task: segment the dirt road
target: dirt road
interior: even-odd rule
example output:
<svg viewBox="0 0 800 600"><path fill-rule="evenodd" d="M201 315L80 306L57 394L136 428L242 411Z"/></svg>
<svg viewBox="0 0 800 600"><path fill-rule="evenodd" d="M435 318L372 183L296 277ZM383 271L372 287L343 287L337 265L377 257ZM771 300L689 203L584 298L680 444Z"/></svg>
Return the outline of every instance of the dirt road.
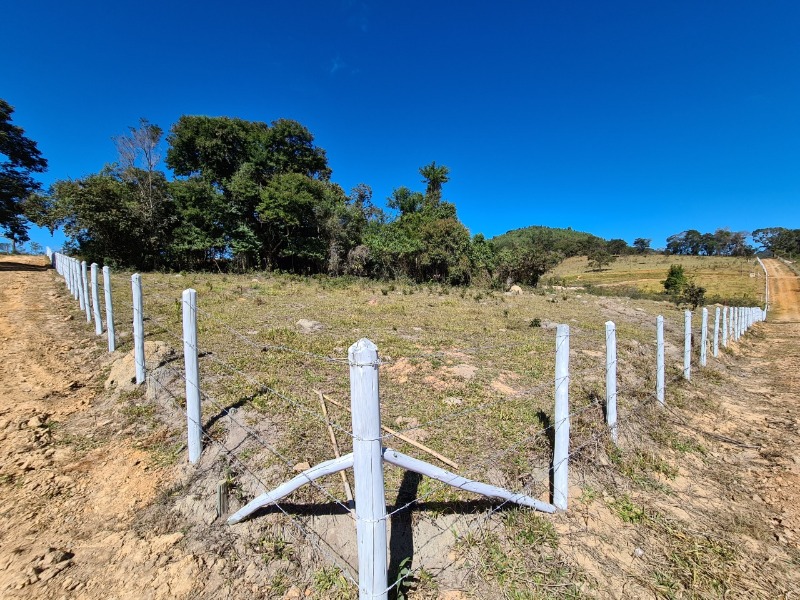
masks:
<svg viewBox="0 0 800 600"><path fill-rule="evenodd" d="M800 320L800 280L788 266L778 259L767 259L763 261L769 278L770 288L770 305L771 313L770 322L777 323L796 322Z"/></svg>

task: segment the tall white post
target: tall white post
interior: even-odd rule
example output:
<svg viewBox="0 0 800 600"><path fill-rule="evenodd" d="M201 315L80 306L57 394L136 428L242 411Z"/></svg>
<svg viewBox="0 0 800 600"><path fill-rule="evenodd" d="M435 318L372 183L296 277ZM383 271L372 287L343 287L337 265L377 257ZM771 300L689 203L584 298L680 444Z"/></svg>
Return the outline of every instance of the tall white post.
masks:
<svg viewBox="0 0 800 600"><path fill-rule="evenodd" d="M98 266L96 263L92 263L90 268L91 282L91 296L94 322L96 335L102 335L103 328L100 307L99 293L98 276Z"/></svg>
<svg viewBox="0 0 800 600"><path fill-rule="evenodd" d="M79 303L80 309L83 310L83 307L81 303L82 294L80 292L80 278L79 274L80 268L79 263L76 259L72 259L71 263L72 271L72 289L71 289L73 296Z"/></svg>
<svg viewBox="0 0 800 600"><path fill-rule="evenodd" d="M704 307L702 310L701 337L700 364L701 367L705 367L707 363L708 321L708 310Z"/></svg>
<svg viewBox="0 0 800 600"><path fill-rule="evenodd" d="M729 330L728 307L724 305L722 316L723 316L722 337L722 341L723 347L728 347L728 332Z"/></svg>
<svg viewBox="0 0 800 600"><path fill-rule="evenodd" d="M719 305L715 310L714 332L713 347L713 355L715 358L718 357L719 351L719 344L720 322L720 317L721 311Z"/></svg>
<svg viewBox="0 0 800 600"><path fill-rule="evenodd" d="M691 379L691 328L692 312L687 310L684 314L684 351L683 372L683 376L687 381Z"/></svg>
<svg viewBox="0 0 800 600"><path fill-rule="evenodd" d="M71 258L67 257L66 260L65 269L67 273L67 286L70 293L76 298L73 289L73 266Z"/></svg>
<svg viewBox="0 0 800 600"><path fill-rule="evenodd" d="M183 292L182 298L183 314L183 334L185 365L187 423L189 462L193 464L199 460L202 449L201 430L201 407L197 342L197 307L196 290L188 289Z"/></svg>
<svg viewBox="0 0 800 600"><path fill-rule="evenodd" d="M359 586L360 597L387 599L387 541L385 496L380 423L378 361L377 347L369 339L363 338L349 348L350 377L353 441L353 466L355 483Z"/></svg>
<svg viewBox="0 0 800 600"><path fill-rule="evenodd" d="M106 317L106 326L108 341L108 348L109 352L115 352L115 331L113 310L111 284L110 270L108 266L104 266L102 270L103 276L104 293Z"/></svg>
<svg viewBox="0 0 800 600"><path fill-rule="evenodd" d="M553 503L556 508L566 511L568 503L568 467L570 422L569 415L569 325L558 325L556 335L555 395L555 402L554 429L555 435L553 461Z"/></svg>
<svg viewBox="0 0 800 600"><path fill-rule="evenodd" d="M744 333L744 318L743 311L742 307L737 307L737 339L741 338Z"/></svg>
<svg viewBox="0 0 800 600"><path fill-rule="evenodd" d="M91 323L92 316L91 315L91 310L89 298L89 291L87 267L86 261L81 261L81 280L82 284L81 288L82 296L81 306L82 310L85 310L87 323Z"/></svg>
<svg viewBox="0 0 800 600"><path fill-rule="evenodd" d="M136 383L140 384L144 382L145 378L144 336L142 287L141 284L141 277L139 273L132 275L133 315L134 356L136 371Z"/></svg>
<svg viewBox="0 0 800 600"><path fill-rule="evenodd" d="M606 349L607 353L606 362L606 415L607 423L611 431L611 436L614 443L618 442L617 413L617 360L616 331L614 322L608 321L606 324Z"/></svg>
<svg viewBox="0 0 800 600"><path fill-rule="evenodd" d="M656 391L657 399L663 406L665 403L665 358L664 335L664 318L660 314L657 318L657 374Z"/></svg>

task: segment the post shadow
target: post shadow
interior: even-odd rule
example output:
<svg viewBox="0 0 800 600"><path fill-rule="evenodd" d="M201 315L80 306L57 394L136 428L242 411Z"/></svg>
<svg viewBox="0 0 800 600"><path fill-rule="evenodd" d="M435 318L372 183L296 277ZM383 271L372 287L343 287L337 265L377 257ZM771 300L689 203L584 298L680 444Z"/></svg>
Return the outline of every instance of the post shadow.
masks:
<svg viewBox="0 0 800 600"><path fill-rule="evenodd" d="M414 549L413 544L413 527L412 510L416 504L411 504L392 516L390 523L390 537L388 574L390 583L395 582L399 576L400 566L405 559L409 559L409 568L413 562ZM395 510L413 502L417 497L418 489L422 479L422 475L405 469L395 503ZM389 598L397 598L397 588L394 587Z"/></svg>

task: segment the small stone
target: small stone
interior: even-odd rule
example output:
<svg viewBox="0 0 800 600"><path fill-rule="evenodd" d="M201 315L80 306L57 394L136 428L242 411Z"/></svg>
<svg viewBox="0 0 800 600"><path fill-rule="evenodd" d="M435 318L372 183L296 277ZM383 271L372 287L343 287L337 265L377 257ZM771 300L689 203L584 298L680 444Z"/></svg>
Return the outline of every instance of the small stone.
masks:
<svg viewBox="0 0 800 600"><path fill-rule="evenodd" d="M635 547L634 553L633 553L636 558L641 558L645 553L641 548L637 547L636 549Z"/></svg>
<svg viewBox="0 0 800 600"><path fill-rule="evenodd" d="M294 600L298 599L302 597L302 591L296 586L292 586L287 591L283 597L283 600Z"/></svg>
<svg viewBox="0 0 800 600"><path fill-rule="evenodd" d="M300 462L296 464L295 464L293 468L294 471L299 473L307 470L311 468L311 465L307 462Z"/></svg>
<svg viewBox="0 0 800 600"><path fill-rule="evenodd" d="M27 422L27 426L30 428L36 428L41 427L43 423L39 416L35 416Z"/></svg>
<svg viewBox="0 0 800 600"><path fill-rule="evenodd" d="M302 333L312 333L322 331L324 328L323 324L317 321L305 319L301 319L296 322L296 326L300 329Z"/></svg>

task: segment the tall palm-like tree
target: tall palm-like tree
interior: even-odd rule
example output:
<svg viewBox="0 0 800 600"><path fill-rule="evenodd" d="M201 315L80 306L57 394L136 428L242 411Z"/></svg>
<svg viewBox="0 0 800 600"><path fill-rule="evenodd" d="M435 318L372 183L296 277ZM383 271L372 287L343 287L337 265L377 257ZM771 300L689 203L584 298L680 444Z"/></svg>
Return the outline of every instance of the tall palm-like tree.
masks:
<svg viewBox="0 0 800 600"><path fill-rule="evenodd" d="M432 204L438 203L441 199L441 191L443 184L449 182L449 168L443 165L438 167L434 161L418 170L423 177L423 183L427 184L425 195L426 201Z"/></svg>

